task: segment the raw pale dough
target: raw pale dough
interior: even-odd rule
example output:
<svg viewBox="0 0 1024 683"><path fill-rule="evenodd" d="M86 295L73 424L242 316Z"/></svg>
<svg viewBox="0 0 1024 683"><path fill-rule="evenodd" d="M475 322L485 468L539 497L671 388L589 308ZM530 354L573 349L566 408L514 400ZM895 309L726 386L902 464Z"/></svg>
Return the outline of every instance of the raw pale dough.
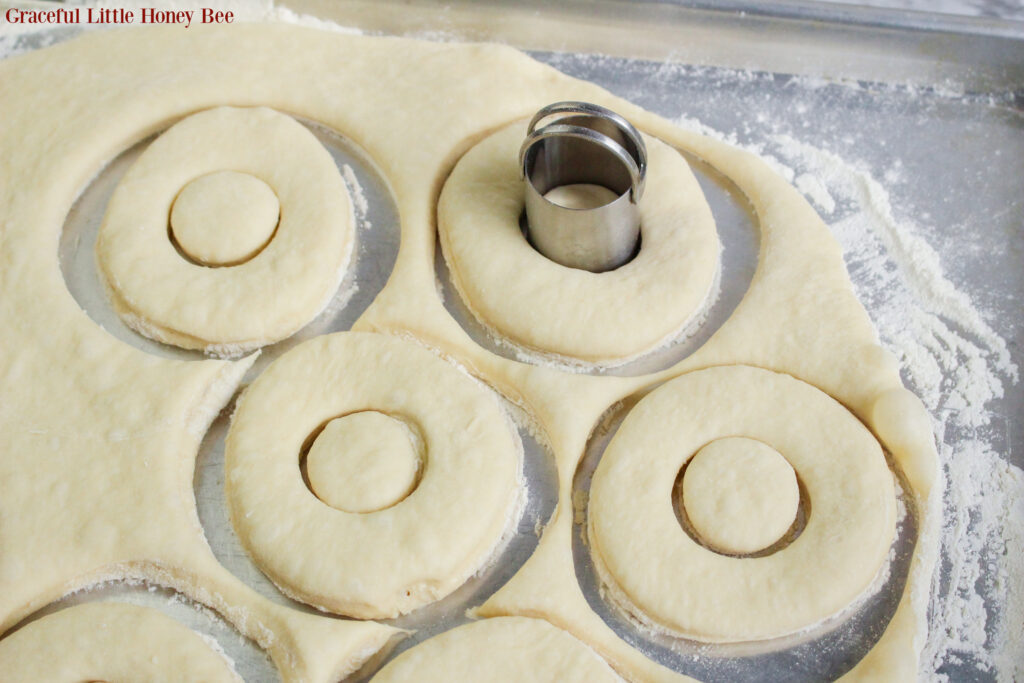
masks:
<svg viewBox="0 0 1024 683"><path fill-rule="evenodd" d="M222 654L214 651L199 635L155 609L114 602L96 602L73 606L43 617L27 625L0 642L0 678L6 683L59 683L76 681L97 681L151 683L171 683L175 681L201 681L205 683L232 683L241 681Z"/></svg>
<svg viewBox="0 0 1024 683"><path fill-rule="evenodd" d="M603 206L616 200L619 195L613 191L601 185L580 183L558 186L548 191L544 196L548 201L567 208L581 210L591 209Z"/></svg>
<svg viewBox="0 0 1024 683"><path fill-rule="evenodd" d="M316 438L306 457L307 475L313 492L330 506L348 512L372 512L393 506L409 495L417 483L423 457L422 440L405 421L374 411L362 411L331 420Z"/></svg>
<svg viewBox="0 0 1024 683"><path fill-rule="evenodd" d="M893 620L873 648L844 681L915 681L937 544L934 534L941 512L934 441L926 409L901 385L898 363L882 347L847 277L840 247L804 197L762 160L723 142L684 130L591 84L569 78L507 46L450 44L354 35L277 25L238 24L224 27L151 27L104 31L0 63L0 397L0 632L74 588L111 576L141 576L177 587L215 610L266 649L286 680L334 683L361 664L396 631L386 626L307 614L263 600L217 563L202 536L191 489L194 457L206 425L229 399L251 360L179 362L148 355L109 336L83 313L63 283L54 245L77 192L115 155L184 116L220 105L267 106L321 123L358 143L388 180L401 218L401 249L390 280L355 327L417 337L458 361L524 407L551 447L559 478L558 505L533 554L510 580L475 611L481 616L527 615L545 619L584 641L632 681L690 681L655 663L617 636L591 609L580 589L572 560L573 478L589 435L611 405L671 378L711 366L746 364L788 373L838 400L875 433L906 478L920 531L905 591ZM462 154L477 141L559 99L591 101L618 111L650 136L710 163L748 199L759 229L760 258L750 287L729 319L692 356L661 373L627 378L573 375L496 357L475 345L446 312L435 288L434 251L439 188ZM691 206L701 212L695 183L683 180ZM277 237L257 258L238 268L208 269L227 273L256 263L272 249Z"/></svg>
<svg viewBox="0 0 1024 683"><path fill-rule="evenodd" d="M331 156L307 129L290 117L270 109L221 107L191 115L168 129L149 145L120 181L110 201L97 240L98 260L116 307L126 323L148 337L185 348L202 349L222 355L236 355L289 336L317 315L336 291L350 257L353 242L352 211L346 186ZM269 186L280 203L280 221L270 242L252 259L228 268L206 268L183 257L168 237L168 217L177 196L202 177L226 169L253 176Z"/></svg>
<svg viewBox="0 0 1024 683"><path fill-rule="evenodd" d="M276 360L241 396L226 443L226 490L235 531L257 563L285 593L324 610L360 618L391 618L448 595L487 562L507 531L518 522L522 492L522 448L514 428L495 397L489 391L429 351L411 342L377 334L337 333L305 342ZM316 498L303 482L299 465L303 444L327 422L360 411L379 411L413 424L424 440L424 468L415 491L399 503L373 513L359 514L332 508Z"/></svg>
<svg viewBox="0 0 1024 683"><path fill-rule="evenodd" d="M373 678L373 683L447 683L452 682L497 683L614 683L623 681L596 653L571 635L542 620L523 617L502 617L465 624L434 637L396 657Z"/></svg>
<svg viewBox="0 0 1024 683"><path fill-rule="evenodd" d="M700 449L687 464L682 481L681 502L688 518L699 538L712 548L724 553L749 554L767 548L780 540L793 524L797 513L800 495L796 476L793 469L782 455L762 442L744 437L726 437L712 441Z"/></svg>
<svg viewBox="0 0 1024 683"><path fill-rule="evenodd" d="M183 252L201 265L214 266L238 265L254 257L271 240L278 223L280 207L277 197L268 185L254 176L234 171L218 171L199 177L185 185L174 201L170 217L170 229L172 235Z"/></svg>
<svg viewBox="0 0 1024 683"><path fill-rule="evenodd" d="M631 411L608 446L594 474L589 505L589 536L598 573L630 612L654 628L702 641L731 642L774 638L812 626L848 606L871 584L886 558L895 533L895 497L893 479L879 445L869 431L842 406L818 390L791 377L756 368L730 366L689 373L655 390ZM759 440L784 455L808 490L811 511L801 535L785 548L764 557L729 557L702 547L682 530L672 505L673 488L678 472L701 446L735 434Z"/></svg>
<svg viewBox="0 0 1024 683"><path fill-rule="evenodd" d="M614 270L599 274L562 266L538 253L523 237L518 221L523 211L523 185L518 173L516 152L525 135L525 124L516 123L483 140L462 157L445 184L438 208L441 241L454 283L468 306L486 327L528 349L577 361L601 365L617 365L666 342L687 326L708 302L718 268L719 245L712 215L694 176L680 154L655 139L645 138L649 160L646 189L640 204L642 248L632 261Z"/></svg>

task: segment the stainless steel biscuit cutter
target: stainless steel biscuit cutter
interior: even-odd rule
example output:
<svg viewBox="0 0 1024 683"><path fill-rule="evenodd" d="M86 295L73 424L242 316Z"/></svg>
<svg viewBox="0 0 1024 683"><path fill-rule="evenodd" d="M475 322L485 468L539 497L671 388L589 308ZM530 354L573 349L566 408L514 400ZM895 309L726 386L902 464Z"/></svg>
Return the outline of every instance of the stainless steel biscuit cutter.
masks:
<svg viewBox="0 0 1024 683"><path fill-rule="evenodd" d="M566 101L549 105L538 111L529 124L519 155L519 168L524 183L527 237L536 249L552 260L566 266L600 272L614 269L629 261L635 255L640 235L639 201L643 193L647 163L646 149L640 133L625 118L601 106L583 102ZM569 208L545 198L545 194L557 187L575 184L600 185L616 194L616 199L594 208Z"/></svg>

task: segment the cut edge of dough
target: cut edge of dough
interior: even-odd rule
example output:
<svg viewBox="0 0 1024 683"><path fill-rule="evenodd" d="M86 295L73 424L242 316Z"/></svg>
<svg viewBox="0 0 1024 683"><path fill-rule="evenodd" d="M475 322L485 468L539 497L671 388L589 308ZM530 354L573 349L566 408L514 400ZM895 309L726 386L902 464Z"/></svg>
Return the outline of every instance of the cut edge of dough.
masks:
<svg viewBox="0 0 1024 683"><path fill-rule="evenodd" d="M244 679L238 674L235 661L224 649L218 640L211 635L197 631L183 624L182 624L203 641L207 646L224 660L234 680L238 683L245 683Z"/></svg>

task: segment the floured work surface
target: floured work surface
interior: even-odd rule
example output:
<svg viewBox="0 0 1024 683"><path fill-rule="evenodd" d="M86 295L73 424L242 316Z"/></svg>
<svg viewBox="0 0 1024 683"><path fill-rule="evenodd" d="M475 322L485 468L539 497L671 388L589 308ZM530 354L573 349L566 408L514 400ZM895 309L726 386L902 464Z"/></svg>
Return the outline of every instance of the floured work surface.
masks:
<svg viewBox="0 0 1024 683"><path fill-rule="evenodd" d="M943 290L941 275L927 261L926 247L915 245L912 234L924 229L901 218L893 218L884 190L870 176L885 176L884 183L891 189L912 184L908 178L916 177L911 154L891 156L901 158L902 169L895 162L876 168L869 154L864 168L832 158L803 141L842 153L845 158L858 158L849 151L883 136L862 135L857 128L829 123L829 130L817 129L809 135L801 125L789 125L792 111L800 112L802 120L813 121L817 111L833 111L832 120L841 117L836 113L861 103L860 119L864 118L863 110L879 109L878 117L886 126L893 120L893 112L906 112L905 98L912 96L900 91L877 92L830 86L808 88L806 83L794 82L780 89L776 78L755 75L679 68L676 70L659 69L655 65L563 56L545 58L553 61L562 69L604 84L628 98L657 112L678 119L682 114L684 123L692 128L694 118L705 124L738 136L738 142L758 144L761 152L799 170L791 179L817 205L818 211L833 225L833 232L839 237L859 296L873 314L883 338L904 360L904 372L938 417L946 417L948 408L962 408L946 420L975 420L960 427L974 430L970 439L947 428L942 451L955 455L964 455L966 445L974 449L973 472L958 474L988 492L999 491L1003 501L1020 495L1012 489L1016 475L1011 471L999 472L994 466L982 472L976 464L984 456L992 457L1000 444L987 442L975 436L987 427L983 421L991 418L977 404L985 399L984 391L996 392L997 386L1014 375L1010 358L999 358L1001 332L984 326L986 318L979 317L969 301ZM751 258L751 233L754 224L746 216L741 200L721 189L730 185L712 180L718 177L694 163L698 178L715 215L723 250L722 254L722 291L718 299L713 303L704 326L688 342L670 348L654 366L625 365L611 372L636 376L636 379L589 378L549 370L526 371L518 364L503 362L476 349L450 323L440 323L445 318L437 304L424 305L432 313L429 316L416 312L413 303L394 293L401 288L393 282L358 327L412 333L430 345L440 348L515 400L540 420L553 447L558 475L541 467L530 473L530 444L526 443L527 489L534 507L543 508L533 496L542 498L557 490L563 505L553 514L549 505L546 512L538 513L539 523L552 516L539 547L533 551L533 544L509 550L500 559L517 567L525 562L524 570L484 605L483 616L521 613L547 618L555 624L572 632L607 658L626 676L659 677L667 675L666 669L652 668L635 650L625 645L612 631L654 659L699 678L751 673L751 669L729 670L730 661L742 667L744 659L728 659L743 652L714 649L719 645L700 649L702 654L694 659L687 651L685 643L658 650L659 644L641 642L643 634L628 633L629 625L615 621L620 618L614 610L602 610L595 600L603 600L593 585L588 585L585 550L570 555L569 549L579 536L579 528L573 526L568 502L573 491L575 462L583 454L587 433L605 408L658 380L701 367L703 364L748 363L753 365L771 365L771 360L743 357L743 342L734 349L736 355L718 361L707 349L714 349L714 340L686 364L659 376L642 376L642 372L668 367L675 360L670 355L673 352L683 356L718 329L726 329L722 322L731 315L750 284L750 271L756 259ZM495 110L486 113L494 119L493 125L479 127L486 130L529 114L543 103L566 96L603 101L635 118L648 133L687 149L694 144L728 177L722 166L728 166L714 151L725 148L667 127L664 124L581 84L552 85L551 92L535 93L538 102L517 102L513 112ZM916 122L931 111L937 119L959 121L953 114L959 111L970 126L985 126L995 136L1001 131L1006 135L994 145L1007 155L1012 147L1015 115L996 104L938 95L914 93L911 100L922 105L910 116ZM842 654L831 665L821 668L821 658L800 656L800 643L787 648L798 653L788 658L762 654L775 646L762 647L756 666L769 667L775 664L793 671L796 678L819 678L825 675L837 675L848 669L873 643L860 643L861 650L841 643L837 650ZM239 553L230 551L231 542L237 548L238 540L231 537L230 525L226 526L230 541L217 542L217 532L209 528L211 516L224 513L203 513L203 499L221 495L217 484L209 485L199 476L200 516L218 559L236 575L259 591L274 596L273 589ZM416 261L414 257L406 257L404 267L400 258L396 273L420 273L403 277L424 280L436 269L447 295L444 302L469 333L485 346L491 345L503 355L512 355L507 349L488 340L481 330L474 330L471 318L459 311L458 300L441 261L407 265ZM188 110L221 104L264 104L341 129L383 166L381 149L374 149L373 135L362 137L311 106L309 111L292 102L290 105L271 99L245 100L246 95L226 99L223 97ZM415 637L417 641L439 630L438 621L442 626L464 620L459 612L466 607L482 604L510 574L500 570L489 578L495 585L487 586L488 577L484 576L483 586L438 619L424 618L422 614L418 623L416 611L404 623L422 630ZM944 540L951 544L946 556L956 562L955 573L949 575L954 582L969 582L972 562L981 562L981 551L964 546L954 533L943 533ZM939 339L939 346L967 339L957 347L957 353L980 360L966 364L967 370L958 372L952 356L937 354L938 361L948 364L928 363L926 346L921 339ZM924 667L927 670L947 659L946 666L952 665L952 657L943 652L951 639L935 638L933 634L946 626L956 626L943 614L942 621L933 625ZM196 593L198 588L171 574L141 568L139 573L182 588L186 593L217 608L223 609L210 595ZM355 277L358 290L342 310L366 305L383 283L373 285L371 276L360 281L357 260ZM428 254L428 221L412 221L418 227L403 226L403 239L419 246L416 249ZM568 415L549 402L585 386L587 396L575 406L583 414ZM858 400L871 405L870 389L863 386L842 388L842 380L829 393L868 392L868 397L845 396L840 401L856 412ZM882 658L885 665L901 666L905 676L906 666L913 659L912 647L898 645L889 657ZM990 621L993 643L998 643L1000 619L1010 620L1012 605L998 606L1001 599L997 592L988 598L1002 610ZM102 292L96 299L101 304L91 307L82 301L85 296L74 287L68 287L94 320L102 316ZM240 670L247 679L261 680L266 673L256 673L257 662L239 661ZM871 641L875 636L862 635L872 630L866 625L850 630L842 640ZM940 583L937 606L949 613L956 611L956 601L963 598L962 594L944 600ZM366 651L369 641L389 635L365 625L362 648L353 646L353 650ZM981 497L957 504L946 518L955 521L958 514L965 514L972 504L980 504ZM820 387L829 383L828 379L813 381L814 370L788 371ZM865 407L862 417L878 434L887 428L880 423L873 424L878 419ZM992 525L1000 511L989 506L980 512L983 523ZM412 192L384 171L402 205L402 194ZM866 376L878 378L892 371L867 363ZM324 654L313 646L303 654L309 661L320 662ZM757 109L757 114L743 114L743 108L733 106L723 93L728 92L728 98L746 101L746 111ZM386 213L392 207L372 202L368 213ZM236 590L229 578L221 577L223 595ZM325 330L344 329L352 323L339 322L341 314L334 317L336 326L328 325ZM913 619L908 616L902 626L904 635L914 632ZM153 561L154 548L132 559ZM964 649L975 647L970 638L977 634L966 633ZM984 657L991 653L988 646L976 648L976 654ZM604 618L605 626L590 613L591 608ZM70 282L67 260L63 263L63 275ZM908 444L885 444L890 449L906 448ZM907 571L896 564L897 583L901 571L905 577ZM371 190L366 193L372 198L387 196ZM849 328L835 331L841 338L850 332ZM432 288L422 288L416 298L431 292ZM636 74L646 74L650 81L645 84ZM989 118L975 119L979 111L987 113ZM917 584L927 590L927 576ZM221 570L207 565L205 571L216 573ZM654 84L672 83L664 91ZM121 147L110 151L115 154L128 145L121 142ZM1020 158L1019 155L1008 155L1011 163ZM352 198L359 219L359 202ZM203 448L206 456L217 447ZM578 591L583 602L570 596ZM884 368L889 366L880 356L878 361ZM1002 559L1004 571L1013 571ZM906 320L915 321L909 332ZM461 152L447 162L453 165ZM743 249L747 251L746 266L744 267ZM843 633L843 625L831 633ZM184 556L195 556L185 548ZM357 240L369 231L362 229ZM529 533L522 522L518 528ZM447 599L459 598L458 591ZM1006 324L1020 324L1007 318ZM337 35L334 40L350 40ZM1015 338L1012 330L1005 338ZM1004 650L1012 661L1012 651ZM315 626L302 627L315 632ZM739 261L739 265L730 265L731 260ZM99 164L112 156L96 160ZM107 436L116 440L117 432ZM538 482L546 480L548 489ZM151 131L136 131L133 136ZM895 593L897 600L900 592L898 585ZM373 242L364 238L364 246ZM91 244L83 252L91 253ZM386 227L375 221L376 228ZM133 332L126 330L126 340ZM1009 182L1005 177L993 179ZM239 598L247 602L256 598ZM103 324L114 327L107 319ZM966 531L961 539L970 538ZM865 121L863 130L870 130ZM828 636L812 635L814 639ZM731 122L728 113L736 117ZM102 216L92 216L97 222ZM288 624L285 628L299 628ZM814 650L813 644L805 650Z"/></svg>

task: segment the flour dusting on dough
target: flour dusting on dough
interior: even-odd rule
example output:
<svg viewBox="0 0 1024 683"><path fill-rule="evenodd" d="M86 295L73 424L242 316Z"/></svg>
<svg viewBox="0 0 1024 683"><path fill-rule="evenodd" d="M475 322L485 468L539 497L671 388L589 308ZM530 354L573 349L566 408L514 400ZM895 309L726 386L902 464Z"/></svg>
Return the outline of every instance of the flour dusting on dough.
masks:
<svg viewBox="0 0 1024 683"><path fill-rule="evenodd" d="M361 185L354 171L350 165L344 164L341 170L343 179L348 187L356 214L357 219L369 228L369 223L365 220L369 210L369 204L366 198Z"/></svg>

